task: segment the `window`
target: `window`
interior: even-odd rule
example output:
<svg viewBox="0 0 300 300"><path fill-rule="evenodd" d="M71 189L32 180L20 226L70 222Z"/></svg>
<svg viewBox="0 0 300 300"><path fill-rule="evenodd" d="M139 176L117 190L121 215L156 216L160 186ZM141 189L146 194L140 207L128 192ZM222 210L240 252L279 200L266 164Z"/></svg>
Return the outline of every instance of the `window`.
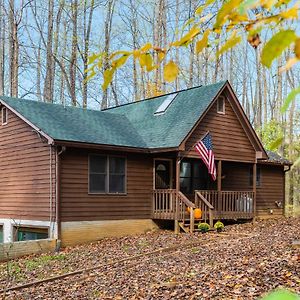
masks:
<svg viewBox="0 0 300 300"><path fill-rule="evenodd" d="M261 171L260 167L257 167L256 176L256 186L260 186L261 184ZM249 185L252 186L253 186L253 168L251 165L249 175Z"/></svg>
<svg viewBox="0 0 300 300"><path fill-rule="evenodd" d="M180 178L180 190L184 193L189 194L193 194L194 190L205 189L207 188L209 180L208 173L206 168L201 161L197 160L198 161L184 161L181 163Z"/></svg>
<svg viewBox="0 0 300 300"><path fill-rule="evenodd" d="M158 115L165 113L165 112L171 104L176 97L178 93L174 93L169 95L168 95L163 102L158 108L155 112L155 113L153 114Z"/></svg>
<svg viewBox="0 0 300 300"><path fill-rule="evenodd" d="M189 162L183 162L181 163L180 178L180 189L183 193L187 193L187 194L191 193L191 186L192 178L191 163Z"/></svg>
<svg viewBox="0 0 300 300"><path fill-rule="evenodd" d="M3 225L0 225L0 243L3 243Z"/></svg>
<svg viewBox="0 0 300 300"><path fill-rule="evenodd" d="M225 114L225 97L221 96L217 99L217 112L221 114Z"/></svg>
<svg viewBox="0 0 300 300"><path fill-rule="evenodd" d="M155 189L168 189L172 186L171 173L171 162L167 160L155 160Z"/></svg>
<svg viewBox="0 0 300 300"><path fill-rule="evenodd" d="M48 228L44 228L24 227L20 227L16 228L15 226L14 231L15 229L15 234L14 234L16 242L17 241L25 241L32 240L47 239L48 237Z"/></svg>
<svg viewBox="0 0 300 300"><path fill-rule="evenodd" d="M2 115L2 125L3 125L7 124L8 114L7 109L6 107L2 107L1 111Z"/></svg>
<svg viewBox="0 0 300 300"><path fill-rule="evenodd" d="M89 193L125 193L125 158L123 157L106 156L96 155L89 155Z"/></svg>

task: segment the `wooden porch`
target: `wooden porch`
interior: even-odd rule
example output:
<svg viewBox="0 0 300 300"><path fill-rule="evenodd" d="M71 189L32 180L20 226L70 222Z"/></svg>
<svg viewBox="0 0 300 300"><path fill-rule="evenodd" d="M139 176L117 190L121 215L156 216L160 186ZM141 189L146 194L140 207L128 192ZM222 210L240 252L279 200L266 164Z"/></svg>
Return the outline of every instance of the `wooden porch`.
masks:
<svg viewBox="0 0 300 300"><path fill-rule="evenodd" d="M250 163L240 166L238 162L228 162L224 163L224 170L222 173L223 161L219 160L217 163L217 181L212 181L207 173L206 167L202 166L199 159L187 160L183 160L177 157L176 161L159 159L155 160L155 183L153 192L152 219L163 220L175 220L175 231L178 232L180 227L186 231L194 231L195 227L195 221L208 222L212 228L214 220L228 220L251 219L255 216L256 210L256 195L257 167L256 163L250 164ZM202 215L200 219L195 220L195 209L201 208ZM171 169L175 169L174 175ZM222 188L224 183L224 191Z"/></svg>
<svg viewBox="0 0 300 300"><path fill-rule="evenodd" d="M162 220L174 220L183 230L193 232L195 228L195 222L203 221L209 223L212 228L214 220L222 220L229 219L233 220L238 219L252 219L254 216L254 206L255 200L253 191L225 191L203 190L195 190L193 201L189 200L183 193L174 189L158 189L153 191L153 205L152 218ZM195 218L195 209L200 207L202 214L201 218L197 220Z"/></svg>

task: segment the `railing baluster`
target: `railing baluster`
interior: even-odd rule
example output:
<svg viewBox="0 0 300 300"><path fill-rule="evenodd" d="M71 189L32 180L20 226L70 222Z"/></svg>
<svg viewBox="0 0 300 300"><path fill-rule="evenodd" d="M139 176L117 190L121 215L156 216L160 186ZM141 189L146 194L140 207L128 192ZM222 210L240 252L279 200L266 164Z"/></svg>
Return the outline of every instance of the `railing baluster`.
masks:
<svg viewBox="0 0 300 300"><path fill-rule="evenodd" d="M160 193L158 190L157 195L158 207L157 207L159 211L159 213L158 211L160 218L161 216L160 217L161 208L160 197Z"/></svg>

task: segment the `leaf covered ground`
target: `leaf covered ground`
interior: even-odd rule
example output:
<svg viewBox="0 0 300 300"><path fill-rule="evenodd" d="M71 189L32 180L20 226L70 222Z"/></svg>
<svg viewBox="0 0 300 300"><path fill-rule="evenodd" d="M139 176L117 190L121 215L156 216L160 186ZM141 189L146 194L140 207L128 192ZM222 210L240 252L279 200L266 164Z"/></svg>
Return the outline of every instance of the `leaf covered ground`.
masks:
<svg viewBox="0 0 300 300"><path fill-rule="evenodd" d="M175 235L172 231L157 231L129 237L105 239L95 243L67 248L56 254L51 253L28 257L0 264L0 287L13 286L81 269L99 266L99 268L61 279L33 286L19 290L6 292L6 299L257 299L267 292L277 288L285 288L300 294L300 249L292 245L294 241L300 240L300 219L293 218L287 219L282 218L278 220L267 220L251 223L227 226L224 234L209 233L204 235L200 233ZM180 247L146 256L141 256L131 260L123 260L137 255L176 245Z"/></svg>

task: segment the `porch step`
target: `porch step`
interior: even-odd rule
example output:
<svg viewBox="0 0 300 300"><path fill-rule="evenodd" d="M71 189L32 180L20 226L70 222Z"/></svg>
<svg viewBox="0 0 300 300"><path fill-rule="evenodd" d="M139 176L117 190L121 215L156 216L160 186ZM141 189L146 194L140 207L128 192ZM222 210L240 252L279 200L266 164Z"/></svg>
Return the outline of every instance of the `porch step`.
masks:
<svg viewBox="0 0 300 300"><path fill-rule="evenodd" d="M184 232L188 233L190 231L189 228L190 230L189 226L187 226L182 222L178 222L179 226Z"/></svg>
<svg viewBox="0 0 300 300"><path fill-rule="evenodd" d="M190 233L190 224L185 223L185 225L183 222L179 222L179 225L182 230L186 233ZM193 233L194 232L201 232L200 228L199 230L198 227L198 223L194 225ZM215 229L214 228L210 228L209 231L215 231Z"/></svg>
<svg viewBox="0 0 300 300"><path fill-rule="evenodd" d="M189 233L190 231L190 223L184 222L178 222L179 226L184 232ZM193 231L198 231L198 222L194 224L194 228Z"/></svg>

